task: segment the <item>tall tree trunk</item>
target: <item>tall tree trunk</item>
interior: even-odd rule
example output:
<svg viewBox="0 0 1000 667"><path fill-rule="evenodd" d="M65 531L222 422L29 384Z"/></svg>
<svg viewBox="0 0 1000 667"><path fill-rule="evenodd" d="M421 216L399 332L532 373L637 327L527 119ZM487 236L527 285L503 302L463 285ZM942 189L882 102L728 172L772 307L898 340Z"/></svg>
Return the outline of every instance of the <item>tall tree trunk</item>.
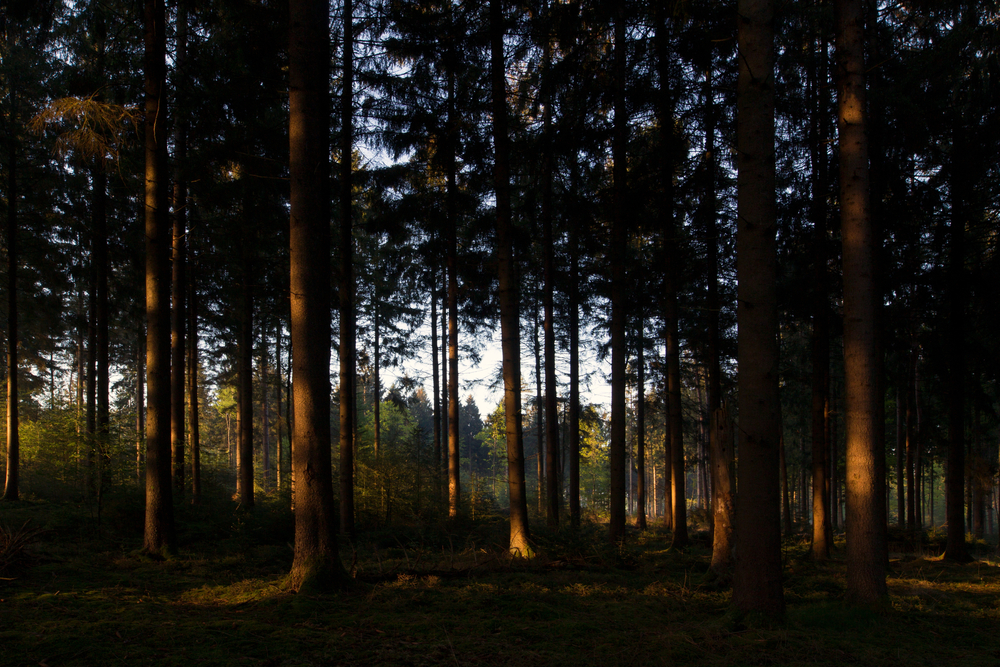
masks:
<svg viewBox="0 0 1000 667"><path fill-rule="evenodd" d="M504 384L505 425L508 461L508 481L510 505L510 554L522 557L531 557L530 539L525 488L523 439L521 420L519 307L518 284L513 253L513 230L510 205L510 181L506 78L504 51L504 21L503 0L490 0L490 70L494 149L494 179L496 199L496 232L502 348L502 361Z"/></svg>
<svg viewBox="0 0 1000 667"><path fill-rule="evenodd" d="M645 369L644 352L645 340L644 336L645 318L640 315L638 327L637 357L636 426L636 457L637 479L636 493L637 507L636 525L639 530L645 531L647 526L646 506L647 502L646 477L646 436L645 413Z"/></svg>
<svg viewBox="0 0 1000 667"><path fill-rule="evenodd" d="M570 233L571 265L569 304L569 342L570 364L568 421L569 499L571 528L577 529L580 525L580 448L579 341L579 235L575 225L571 225Z"/></svg>
<svg viewBox="0 0 1000 667"><path fill-rule="evenodd" d="M552 202L553 180L553 136L550 74L552 44L551 36L546 36L543 55L544 67L541 92L544 105L543 115L542 198L543 250L544 363L545 385L545 437L547 497L546 512L548 526L553 528L559 525L560 489L557 466L559 442L558 397L555 367L554 304L555 259Z"/></svg>
<svg viewBox="0 0 1000 667"><path fill-rule="evenodd" d="M329 373L331 333L329 161L329 62L328 3L322 0L289 0L290 216L290 272L292 365L294 396L294 432L292 438L292 454L295 531L294 558L287 585L294 590L308 592L343 586L349 580L340 560L337 543L331 462L330 411L331 391Z"/></svg>
<svg viewBox="0 0 1000 667"><path fill-rule="evenodd" d="M954 123L951 163L951 185L950 255L947 273L947 285L949 314L947 330L948 378L948 432L947 467L945 471L947 527L945 559L958 562L972 561L965 542L966 521L964 497L966 463L965 410L965 333L968 290L965 274L965 231L973 178L966 173L969 151L966 131L961 121L956 119Z"/></svg>
<svg viewBox="0 0 1000 667"><path fill-rule="evenodd" d="M433 407L433 465L432 488L436 501L440 500L442 491L441 476L442 465L441 428L441 409L439 375L438 356L436 274L432 278L432 285L430 290L431 312L431 343L432 365Z"/></svg>
<svg viewBox="0 0 1000 667"><path fill-rule="evenodd" d="M263 478L263 489L266 493L269 489L271 472L270 441L269 375L268 344L266 333L267 328L262 325L262 329L260 375L260 380L262 431L262 456Z"/></svg>
<svg viewBox="0 0 1000 667"><path fill-rule="evenodd" d="M356 289L353 262L352 213L354 40L353 0L343 0L343 53L340 150L340 282L339 286L340 346L340 531L347 536L355 533L354 491L356 347L356 326L354 309Z"/></svg>
<svg viewBox="0 0 1000 667"><path fill-rule="evenodd" d="M782 513L784 524L783 528L786 535L790 535L793 531L793 527L790 503L790 491L789 486L786 448L783 435L782 433L779 444L779 463L781 475L782 509Z"/></svg>
<svg viewBox="0 0 1000 667"><path fill-rule="evenodd" d="M813 307L810 343L811 367L811 442L812 464L812 557L816 560L826 560L830 554L830 505L827 491L829 476L829 448L827 440L829 412L830 357L829 342L827 222L828 174L826 110L827 112L827 41L821 34L818 39L820 58L810 60L810 82L813 104L809 130L811 187L810 214L813 225Z"/></svg>
<svg viewBox="0 0 1000 667"><path fill-rule="evenodd" d="M660 208L661 240L666 264L664 292L664 321L666 364L666 427L668 443L669 471L667 476L671 511L670 526L673 532L672 545L677 548L686 547L690 541L687 529L687 502L686 498L683 441L683 420L681 404L678 295L679 253L675 252L677 231L674 216L674 177L675 169L674 104L670 66L671 56L665 6L660 6L657 18L657 63L660 86L657 113L662 135L661 180L664 193Z"/></svg>
<svg viewBox="0 0 1000 667"><path fill-rule="evenodd" d="M536 510L540 518L545 512L545 489L546 483L545 474L544 423L545 419L543 409L541 344L538 336L539 328L539 305L536 290L533 314L532 340L535 364L535 429L536 451L537 481Z"/></svg>
<svg viewBox="0 0 1000 667"><path fill-rule="evenodd" d="M86 437L86 497L91 498L96 497L98 472L97 443L97 375L96 371L97 355L97 266L94 249L97 244L94 233L91 233L87 320L86 385L86 423L85 427Z"/></svg>
<svg viewBox="0 0 1000 667"><path fill-rule="evenodd" d="M175 494L182 498L185 490L185 417L184 413L185 375L185 346L186 252L187 184L185 174L187 143L186 119L181 118L178 110L174 135L174 152L175 162L173 192L171 348L171 444L173 464L172 476ZM176 29L175 67L180 77L184 77L187 64L187 3L181 0L177 4ZM179 103L181 96L177 90Z"/></svg>
<svg viewBox="0 0 1000 667"><path fill-rule="evenodd" d="M254 275L250 259L250 240L246 237L243 241L243 268L238 346L238 452L238 500L241 507L251 509L255 506L254 491L253 438L253 376L252 359L253 337L253 300L251 284Z"/></svg>
<svg viewBox="0 0 1000 667"><path fill-rule="evenodd" d="M844 335L847 480L847 596L857 603L874 604L888 597L885 576L887 556L884 480L884 448L878 437L879 400L876 317L875 240L869 205L869 174L865 111L864 46L864 24L861 0L837 0L838 119L841 219L843 246L844 308Z"/></svg>
<svg viewBox="0 0 1000 667"><path fill-rule="evenodd" d="M914 532L917 526L916 513L917 502L916 497L917 493L915 472L916 436L914 421L915 417L915 368L918 358L915 345L911 349L905 378L906 384L905 413L905 446L906 456L905 469L907 494L906 511L906 527L908 531Z"/></svg>
<svg viewBox="0 0 1000 667"><path fill-rule="evenodd" d="M772 0L738 0L738 48L740 55L737 93L738 215L737 235L739 406L739 487L737 497L737 553L732 600L737 611L782 618L784 611L781 564L778 466L780 439L780 406L778 386L778 329L776 298L776 231L774 121L774 45Z"/></svg>
<svg viewBox="0 0 1000 667"><path fill-rule="evenodd" d="M614 211L609 243L611 314L610 332L611 346L611 414L609 460L610 468L610 538L612 542L620 542L625 538L626 515L626 428L625 305L626 295L625 274L627 185L627 147L628 133L625 95L626 61L626 39L625 8L623 3L616 3L614 10L614 120L612 146L613 161Z"/></svg>
<svg viewBox="0 0 1000 667"><path fill-rule="evenodd" d="M164 130L167 126L166 52L165 10L163 0L144 0L145 79L145 197L147 361L148 408L146 430L147 443L146 464L146 507L143 550L152 555L176 550L174 528L170 465L170 333L169 310L170 269L169 265L170 231L168 212L167 138Z"/></svg>
<svg viewBox="0 0 1000 667"><path fill-rule="evenodd" d="M189 275L187 280L188 349L188 397L191 456L191 482L192 504L199 504L201 497L201 454L200 447L198 377L199 364L197 330L197 305L194 275Z"/></svg>
<svg viewBox="0 0 1000 667"><path fill-rule="evenodd" d="M732 558L734 535L734 503L736 487L733 446L734 442L733 426L727 411L723 406L713 412L711 419L710 447L712 448L712 478L714 527L713 532L713 549L710 570L720 581L729 582L732 577Z"/></svg>
<svg viewBox="0 0 1000 667"><path fill-rule="evenodd" d="M442 454L441 467L438 471L446 483L448 479L449 456L447 450L447 435L449 431L449 403L448 392L449 388L448 381L448 344L447 289L447 269L443 275L443 282L441 296L442 311L441 324L441 374L442 382L441 393L442 445ZM448 501L447 493L447 484L442 484L441 495L441 500L446 506Z"/></svg>
<svg viewBox="0 0 1000 667"><path fill-rule="evenodd" d="M19 402L17 381L18 369L18 356L17 267L18 260L17 231L18 202L16 141L12 129L8 138L8 176L6 236L7 246L7 270L8 274L7 289L8 314L7 321L7 450L5 484L3 500L19 500L20 451L19 444ZM13 112L9 119L10 128L13 128L14 116Z"/></svg>
<svg viewBox="0 0 1000 667"><path fill-rule="evenodd" d="M144 399L145 343L146 334L144 325L140 323L136 340L136 369L135 392L136 416L136 475L137 485L143 486L142 474L143 451L145 443L145 403Z"/></svg>

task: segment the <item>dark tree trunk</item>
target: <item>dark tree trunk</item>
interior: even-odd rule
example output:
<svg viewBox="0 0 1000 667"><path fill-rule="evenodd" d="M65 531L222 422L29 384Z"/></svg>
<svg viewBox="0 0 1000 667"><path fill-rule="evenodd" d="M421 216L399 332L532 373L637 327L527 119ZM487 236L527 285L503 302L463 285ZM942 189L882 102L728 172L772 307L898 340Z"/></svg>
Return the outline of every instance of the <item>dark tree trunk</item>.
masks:
<svg viewBox="0 0 1000 667"><path fill-rule="evenodd" d="M574 224L570 230L571 266L569 304L569 330L570 376L568 422L569 494L570 520L572 528L579 528L580 524L580 431L579 360L579 243L578 232Z"/></svg>
<svg viewBox="0 0 1000 667"><path fill-rule="evenodd" d="M830 358L829 343L827 221L828 174L826 106L827 81L826 41L821 34L818 38L820 57L810 61L810 85L814 101L809 130L811 184L810 215L813 225L813 307L810 343L811 367L812 532L812 558L825 561L830 555L830 505L827 490L829 475L829 448L827 440L829 412L829 372Z"/></svg>
<svg viewBox="0 0 1000 667"><path fill-rule="evenodd" d="M435 500L440 501L442 491L441 476L442 465L441 416L440 386L439 381L437 321L437 299L436 274L432 279L432 285L430 290L431 312L431 343L432 365L433 401L433 466L432 486Z"/></svg>
<svg viewBox="0 0 1000 667"><path fill-rule="evenodd" d="M542 84L542 95L544 104L543 119L544 146L542 158L542 180L543 270L544 288L543 295L544 317L543 323L544 339L545 409L545 444L547 479L547 523L549 527L557 527L559 523L560 489L557 466L559 442L558 402L555 368L554 303L555 260L552 202L553 178L553 168L552 115L550 99L551 38L547 36L544 45L544 68Z"/></svg>
<svg viewBox="0 0 1000 667"><path fill-rule="evenodd" d="M965 129L959 121L955 121L951 170L951 187L950 254L947 276L949 314L947 330L948 378L948 440L946 476L946 512L947 536L944 556L948 561L967 562L971 560L965 540L966 523L964 498L966 457L965 417L965 333L968 290L965 275L965 229L967 222L969 201L972 195L969 185L974 179L965 173L969 152Z"/></svg>
<svg viewBox="0 0 1000 667"><path fill-rule="evenodd" d="M238 340L238 440L238 503L245 509L254 508L253 421L253 371L252 367L253 329L253 301L251 285L254 276L249 257L249 239L244 239L244 263L241 292L240 325Z"/></svg>
<svg viewBox="0 0 1000 667"><path fill-rule="evenodd" d="M712 413L711 422L710 446L712 450L713 527L713 550L710 568L715 577L724 582L730 582L732 577L734 530L733 520L736 485L733 447L734 443L733 425L725 408L720 407Z"/></svg>
<svg viewBox="0 0 1000 667"><path fill-rule="evenodd" d="M646 475L645 392L644 331L644 317L640 317L638 328L637 359L637 384L636 423L636 459L637 479L636 492L637 508L636 525L639 530L645 531L647 527L646 504L647 504Z"/></svg>
<svg viewBox="0 0 1000 667"><path fill-rule="evenodd" d="M173 189L172 272L171 351L171 446L173 463L172 476L175 494L182 498L185 490L185 417L184 413L185 375L185 317L187 245L186 226L187 200L187 184L185 174L185 166L187 147L187 132L186 123L178 111L174 136L174 151L175 163ZM182 77L186 74L187 46L187 3L182 0L177 3L175 59L175 67Z"/></svg>
<svg viewBox="0 0 1000 667"><path fill-rule="evenodd" d="M738 213L737 243L738 281L739 445L739 485L737 497L737 548L732 601L737 611L778 618L784 615L781 563L779 486L780 406L778 387L778 329L776 295L776 244L773 2L769 0L739 0L738 9L739 72L737 94Z"/></svg>
<svg viewBox="0 0 1000 667"><path fill-rule="evenodd" d="M525 487L523 441L521 417L519 308L518 285L513 253L513 230L510 205L510 180L507 108L506 73L504 53L504 14L502 0L490 0L490 41L491 63L490 70L494 149L495 153L494 178L496 197L496 223L497 251L504 387L505 424L508 460L508 477L510 508L510 535L509 552L515 556L528 557L532 555L530 540Z"/></svg>
<svg viewBox="0 0 1000 667"><path fill-rule="evenodd" d="M355 531L354 483L355 427L356 326L354 308L356 289L353 263L352 214L354 40L353 0L343 0L343 53L340 152L340 232L339 309L341 338L339 348L340 370L340 531L346 535L353 535Z"/></svg>
<svg viewBox="0 0 1000 667"><path fill-rule="evenodd" d="M349 581L338 556L331 463L330 410L331 391L329 373L331 333L329 161L329 58L328 3L320 0L289 0L290 165L290 267L292 369L294 392L294 432L292 438L292 457L295 524L294 558L288 582L292 589L306 592L341 587Z"/></svg>
<svg viewBox="0 0 1000 667"><path fill-rule="evenodd" d="M612 542L620 542L625 538L626 515L626 404L625 326L626 274L625 268L627 205L626 166L628 133L625 95L626 81L626 41L625 8L623 3L616 3L614 10L614 123L612 144L614 215L610 232L609 249L611 304L610 338L611 342L611 413L609 458L610 470L610 538Z"/></svg>
<svg viewBox="0 0 1000 667"><path fill-rule="evenodd" d="M148 408L146 428L147 447L146 460L146 507L143 550L151 555L174 551L176 547L174 528L170 466L170 346L169 298L170 278L169 254L170 250L170 228L168 214L167 140L164 132L157 129L167 127L166 52L165 11L163 0L144 0L145 79L145 234L146 268L145 275L147 335L147 378Z"/></svg>
<svg viewBox="0 0 1000 667"><path fill-rule="evenodd" d="M199 364L197 330L197 306L194 276L189 274L187 282L188 302L187 314L188 322L188 397L191 456L191 487L192 497L191 502L195 504L199 503L201 498L201 475L199 415L198 376Z"/></svg>

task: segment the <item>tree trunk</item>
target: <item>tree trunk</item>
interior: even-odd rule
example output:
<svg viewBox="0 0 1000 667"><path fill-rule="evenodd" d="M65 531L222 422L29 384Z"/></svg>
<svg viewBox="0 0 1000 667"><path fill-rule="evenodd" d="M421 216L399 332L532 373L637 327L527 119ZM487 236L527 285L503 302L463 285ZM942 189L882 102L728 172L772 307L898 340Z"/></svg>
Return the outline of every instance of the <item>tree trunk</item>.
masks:
<svg viewBox="0 0 1000 667"><path fill-rule="evenodd" d="M612 146L613 162L613 217L609 243L611 314L610 332L611 346L611 414L609 460L610 468L610 538L612 542L620 542L625 538L626 515L626 393L625 334L626 317L625 310L626 290L625 259L626 245L627 149L628 133L625 95L626 81L626 39L625 8L623 3L617 3L614 8L614 120Z"/></svg>
<svg viewBox="0 0 1000 667"><path fill-rule="evenodd" d="M783 434L779 438L779 463L781 476L782 508L782 513L784 524L783 528L786 535L790 535L793 531L793 527L790 503L790 492L788 478L788 473L786 449Z"/></svg>
<svg viewBox="0 0 1000 667"><path fill-rule="evenodd" d="M7 295L8 311L7 316L7 438L5 487L2 499L15 501L19 499L20 450L19 445L19 399L17 382L18 368L17 342L18 338L17 289L17 266L18 262L17 231L18 202L16 142L12 131L8 138L8 177L6 238L7 242ZM13 113L9 121L13 123Z"/></svg>
<svg viewBox="0 0 1000 667"><path fill-rule="evenodd" d="M172 273L171 347L171 446L173 463L172 476L175 494L182 498L185 490L185 417L184 413L185 375L185 344L186 252L187 184L185 174L185 162L187 158L187 133L186 120L181 118L178 110L174 135L174 150L175 164L173 188ZM177 3L176 27L175 68L181 78L186 75L187 45L187 3L182 0Z"/></svg>
<svg viewBox="0 0 1000 667"><path fill-rule="evenodd" d="M432 366L433 406L433 444L432 485L435 501L439 501L442 493L441 475L442 465L441 412L438 355L437 317L437 301L436 274L432 278L432 285L430 291L431 313L431 344Z"/></svg>
<svg viewBox="0 0 1000 667"><path fill-rule="evenodd" d="M813 255L813 298L812 329L810 339L811 375L812 525L812 557L816 560L826 560L830 554L830 505L827 490L830 471L828 440L830 364L829 334L827 225L828 171L826 110L828 105L826 96L827 84L826 40L821 33L817 38L820 57L810 60L809 78L813 101L809 131L811 184L810 215L813 225L812 251Z"/></svg>
<svg viewBox="0 0 1000 667"><path fill-rule="evenodd" d="M734 441L733 425L725 408L721 407L712 412L711 422L710 445L712 452L712 478L714 527L713 532L713 549L710 570L716 578L725 583L732 580L732 570L734 531L733 521L736 486L733 445Z"/></svg>
<svg viewBox="0 0 1000 667"><path fill-rule="evenodd" d="M253 330L253 301L251 283L254 275L250 262L250 239L244 238L243 245L244 262L241 291L240 326L238 338L238 451L238 504L245 509L254 508L253 421L253 370L252 366Z"/></svg>
<svg viewBox="0 0 1000 667"><path fill-rule="evenodd" d="M552 202L553 178L553 136L550 73L551 63L552 40L550 36L545 37L541 91L544 107L543 113L542 198L543 252L544 362L545 386L545 444L547 479L547 524L551 529L559 525L560 488L557 467L559 441L558 400L555 367L554 304L555 260Z"/></svg>
<svg viewBox="0 0 1000 667"><path fill-rule="evenodd" d="M188 300L188 388L189 426L190 432L192 487L192 504L199 504L201 497L201 454L200 450L198 378L199 363L197 331L197 306L194 276L189 274L187 282Z"/></svg>
<svg viewBox="0 0 1000 667"><path fill-rule="evenodd" d="M290 588L303 592L319 591L346 585L348 578L340 561L336 537L331 462L329 369L331 334L329 159L329 62L328 3L321 0L289 0L290 165L290 270L292 366L294 394L294 432L292 438L292 455L295 526L294 558L288 581Z"/></svg>
<svg viewBox="0 0 1000 667"><path fill-rule="evenodd" d="M537 482L536 507L539 517L543 516L545 512L545 492L546 480L545 476L544 423L545 419L543 411L541 344L538 336L539 328L539 307L536 290L534 308L534 315L532 331L532 335L535 366L535 427Z"/></svg>
<svg viewBox="0 0 1000 667"><path fill-rule="evenodd" d="M525 485L520 383L520 349L518 285L513 253L513 230L510 205L510 181L507 110L506 71L504 53L504 14L501 0L490 0L490 42L491 64L490 68L494 148L495 152L494 179L496 198L496 228L502 349L504 388L505 424L508 460L508 477L510 508L510 553L516 556L529 557L533 555L530 542Z"/></svg>
<svg viewBox="0 0 1000 667"><path fill-rule="evenodd" d="M347 536L355 533L354 481L355 434L356 326L354 309L356 289L353 262L352 213L354 40L353 0L343 0L343 54L340 151L340 234L339 309L341 338L339 347L340 367L340 531Z"/></svg>
<svg viewBox="0 0 1000 667"><path fill-rule="evenodd" d="M569 316L570 390L568 411L569 487L570 523L575 530L580 527L580 444L579 345L579 238L575 224L570 226L571 266L569 304Z"/></svg>
<svg viewBox="0 0 1000 667"><path fill-rule="evenodd" d="M176 550L174 529L170 465L170 332L169 309L170 268L169 264L170 234L168 206L167 138L161 128L167 128L166 49L165 12L163 0L144 0L145 79L145 228L146 272L145 279L147 334L147 378L148 408L146 428L147 445L146 464L146 506L143 551L158 555Z"/></svg>
<svg viewBox="0 0 1000 667"><path fill-rule="evenodd" d="M145 353L144 344L146 336L144 325L140 323L136 343L136 369L135 392L136 414L136 474L137 484L141 487L143 483L142 474L143 452L145 441L144 375L145 369Z"/></svg>
<svg viewBox="0 0 1000 667"><path fill-rule="evenodd" d="M869 205L869 172L865 117L864 26L861 0L837 0L838 119L841 219L843 246L844 310L844 335L847 480L847 591L849 599L861 604L878 604L888 596L885 578L887 556L884 481L884 449L878 437L879 400L876 317L875 240Z"/></svg>
<svg viewBox="0 0 1000 667"><path fill-rule="evenodd" d="M778 465L780 440L780 405L778 387L778 360L776 288L776 229L774 123L774 62L773 1L769 0L738 0L739 71L737 93L738 213L737 235L739 406L739 487L737 497L737 552L732 601L737 611L777 618L784 616L780 542L780 521Z"/></svg>
<svg viewBox="0 0 1000 667"><path fill-rule="evenodd" d="M637 479L636 493L637 507L636 525L639 530L643 531L647 530L647 518L646 514L647 494L645 477L646 473L645 395L644 328L645 324L644 317L640 317L638 328L637 359L636 424L636 457Z"/></svg>

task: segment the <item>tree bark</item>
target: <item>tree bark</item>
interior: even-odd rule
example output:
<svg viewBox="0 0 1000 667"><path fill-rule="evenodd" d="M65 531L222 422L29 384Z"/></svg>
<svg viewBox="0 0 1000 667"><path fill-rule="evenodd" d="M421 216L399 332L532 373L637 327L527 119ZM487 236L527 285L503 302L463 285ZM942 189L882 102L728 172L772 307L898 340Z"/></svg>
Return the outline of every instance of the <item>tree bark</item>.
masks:
<svg viewBox="0 0 1000 667"><path fill-rule="evenodd" d="M17 231L18 203L16 142L12 131L8 138L8 178L6 235L7 239L7 269L8 273L7 290L8 313L7 322L7 405L6 473L3 499L14 501L19 500L20 474L18 369L18 353L17 266L18 260ZM9 123L14 121L12 113Z"/></svg>
<svg viewBox="0 0 1000 667"><path fill-rule="evenodd" d="M253 337L253 300L251 284L254 275L250 260L250 239L243 238L243 268L238 345L238 451L238 504L245 509L254 508L253 419L253 376L252 359Z"/></svg>
<svg viewBox="0 0 1000 667"><path fill-rule="evenodd" d="M646 506L647 502L646 477L646 437L645 414L645 370L644 351L645 341L644 334L645 318L640 316L638 327L637 358L636 362L637 366L636 417L636 464L637 474L636 497L636 526L641 531L645 531L647 527L647 517Z"/></svg>
<svg viewBox="0 0 1000 667"><path fill-rule="evenodd" d="M845 412L847 471L847 595L855 603L880 604L888 595L885 579L887 556L884 480L884 450L878 436L879 401L876 317L875 238L870 214L868 157L865 114L864 43L864 26L861 0L837 0L838 121L841 217L843 249L844 305Z"/></svg>
<svg viewBox="0 0 1000 667"><path fill-rule="evenodd" d="M354 535L355 529L354 484L355 428L356 325L354 309L356 289L353 261L353 244L352 231L353 223L352 200L354 42L353 0L343 0L343 54L340 151L340 260L339 309L341 338L339 348L340 370L340 530L345 535Z"/></svg>
<svg viewBox="0 0 1000 667"><path fill-rule="evenodd" d="M575 225L571 225L570 233L571 265L569 304L569 330L570 376L568 420L569 498L571 527L578 529L580 525L580 436L579 353L579 235Z"/></svg>
<svg viewBox="0 0 1000 667"><path fill-rule="evenodd" d="M732 578L734 530L733 520L736 485L733 447L734 443L734 433L728 412L723 406L712 412L711 423L710 446L712 450L713 531L713 549L710 570L716 578L722 582L730 582Z"/></svg>
<svg viewBox="0 0 1000 667"><path fill-rule="evenodd" d="M338 555L331 462L330 411L331 391L329 373L331 333L329 159L329 62L328 3L322 0L289 0L290 208L290 273L292 360L294 415L292 454L295 531L294 558L287 585L301 593L345 586L349 580Z"/></svg>
<svg viewBox="0 0 1000 667"><path fill-rule="evenodd" d="M201 475L199 415L198 376L199 364L197 330L197 307L194 275L189 275L187 281L188 346L188 397L191 456L191 482L192 504L198 504L201 499Z"/></svg>
<svg viewBox="0 0 1000 667"><path fill-rule="evenodd" d="M510 505L510 554L521 557L532 557L525 487L523 440L521 417L519 305L518 286L513 253L513 230L510 205L510 180L507 109L506 73L504 53L504 21L503 0L490 0L490 42L491 64L490 68L494 149L494 180L496 196L496 230L502 348L502 361L504 384L505 425L508 461L508 481Z"/></svg>
<svg viewBox="0 0 1000 667"><path fill-rule="evenodd" d="M185 417L184 413L185 373L185 337L186 261L186 242L187 183L185 176L185 166L187 146L187 134L186 123L178 111L174 136L174 151L175 163L173 189L172 272L171 351L171 446L173 463L172 476L175 494L182 498L185 490ZM187 57L187 4L182 0L177 3L175 62L175 69L183 78Z"/></svg>
<svg viewBox="0 0 1000 667"><path fill-rule="evenodd" d="M965 333L968 292L965 275L965 229L967 224L969 200L972 196L970 185L974 179L966 173L968 156L972 153L967 147L966 130L957 118L953 130L953 143L951 161L951 187L950 254L947 272L947 285L949 314L947 329L948 379L948 433L947 466L945 473L947 533L944 557L949 561L968 562L972 560L965 541L966 523L964 494L966 466L965 409Z"/></svg>
<svg viewBox="0 0 1000 667"><path fill-rule="evenodd" d="M610 538L612 542L620 542L625 538L626 515L626 479L625 324L626 320L625 309L626 292L625 279L626 226L627 168L626 160L628 133L625 95L626 81L626 39L625 8L623 3L616 3L614 11L614 119L612 144L614 213L610 233L609 250L611 305L610 341L611 345L611 414L609 460L610 468Z"/></svg>
<svg viewBox="0 0 1000 667"><path fill-rule="evenodd" d="M781 619L784 614L781 562L778 464L780 439L780 406L778 386L778 359L776 289L776 244L773 2L769 0L740 0L738 4L738 33L739 67L737 90L738 216L737 236L739 405L739 487L737 497L737 543L732 604L742 613Z"/></svg>
<svg viewBox="0 0 1000 667"><path fill-rule="evenodd" d="M148 405L146 429L146 506L143 551L157 556L176 549L170 474L170 333L169 310L170 269L169 265L170 231L168 216L167 128L166 51L165 12L163 0L145 0L144 9L145 76L145 215L147 355L147 383Z"/></svg>

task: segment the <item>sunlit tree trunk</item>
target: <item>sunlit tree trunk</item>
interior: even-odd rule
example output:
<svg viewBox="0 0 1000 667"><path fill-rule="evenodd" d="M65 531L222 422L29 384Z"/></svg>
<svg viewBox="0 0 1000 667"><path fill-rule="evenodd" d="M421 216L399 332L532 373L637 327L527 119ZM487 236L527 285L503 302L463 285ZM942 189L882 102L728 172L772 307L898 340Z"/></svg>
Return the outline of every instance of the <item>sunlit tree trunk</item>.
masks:
<svg viewBox="0 0 1000 667"><path fill-rule="evenodd" d="M12 131L8 138L8 157L7 174L8 178L6 235L7 247L7 367L7 438L5 486L3 500L19 500L20 449L19 444L19 404L17 379L18 373L18 357L17 353L18 337L17 284L17 265L18 259L17 230L18 202L16 142ZM7 122L13 124L13 113Z"/></svg>
<svg viewBox="0 0 1000 667"><path fill-rule="evenodd" d="M884 447L878 438L879 398L876 375L878 371L876 319L875 240L869 206L869 175L865 112L865 87L863 46L864 26L861 0L837 0L838 119L841 217L843 247L846 462L847 466L847 595L855 602L873 604L888 597L884 571L887 563L884 467Z"/></svg>
<svg viewBox="0 0 1000 667"><path fill-rule="evenodd" d="M328 3L322 0L289 0L290 218L290 273L292 360L294 415L292 456L295 527L294 559L287 584L295 591L314 591L343 586L348 579L338 556L331 463L330 408L331 293L329 164L329 60Z"/></svg>
<svg viewBox="0 0 1000 667"><path fill-rule="evenodd" d="M645 373L644 350L645 341L643 329L645 325L644 317L640 317L638 327L637 359L636 424L636 461L637 477L636 494L637 504L636 525L639 530L645 531L647 527L646 505L647 501L646 480L646 436L645 413Z"/></svg>
<svg viewBox="0 0 1000 667"><path fill-rule="evenodd" d="M493 116L494 162L494 180L496 196L496 229L502 357L504 389L505 426L508 460L508 482L510 505L510 533L509 552L515 556L528 557L532 555L529 530L525 484L520 382L520 349L518 285L513 253L513 232L510 204L510 181L506 78L504 51L504 21L503 0L490 0L491 99Z"/></svg>
<svg viewBox="0 0 1000 667"><path fill-rule="evenodd" d="M437 296L436 273L431 280L430 296L431 308L431 343L432 365L433 407L433 457L432 468L433 472L432 485L435 501L440 500L442 490L441 477L442 462L441 431L441 409L439 375L438 358L437 313Z"/></svg>
<svg viewBox="0 0 1000 667"><path fill-rule="evenodd" d="M170 335L169 306L170 270L169 264L170 230L168 215L167 123L165 10L163 0L145 0L144 12L145 68L145 217L146 259L147 381L148 407L146 429L147 446L146 461L146 509L143 550L152 555L175 550L175 541L170 473Z"/></svg>
<svg viewBox="0 0 1000 667"><path fill-rule="evenodd" d="M739 68L737 87L738 221L737 236L739 407L739 460L736 526L737 540L732 603L739 612L779 618L784 616L781 558L779 460L780 432L780 407L778 387L778 330L776 292L776 245L773 0L740 0L738 4L738 34Z"/></svg>

